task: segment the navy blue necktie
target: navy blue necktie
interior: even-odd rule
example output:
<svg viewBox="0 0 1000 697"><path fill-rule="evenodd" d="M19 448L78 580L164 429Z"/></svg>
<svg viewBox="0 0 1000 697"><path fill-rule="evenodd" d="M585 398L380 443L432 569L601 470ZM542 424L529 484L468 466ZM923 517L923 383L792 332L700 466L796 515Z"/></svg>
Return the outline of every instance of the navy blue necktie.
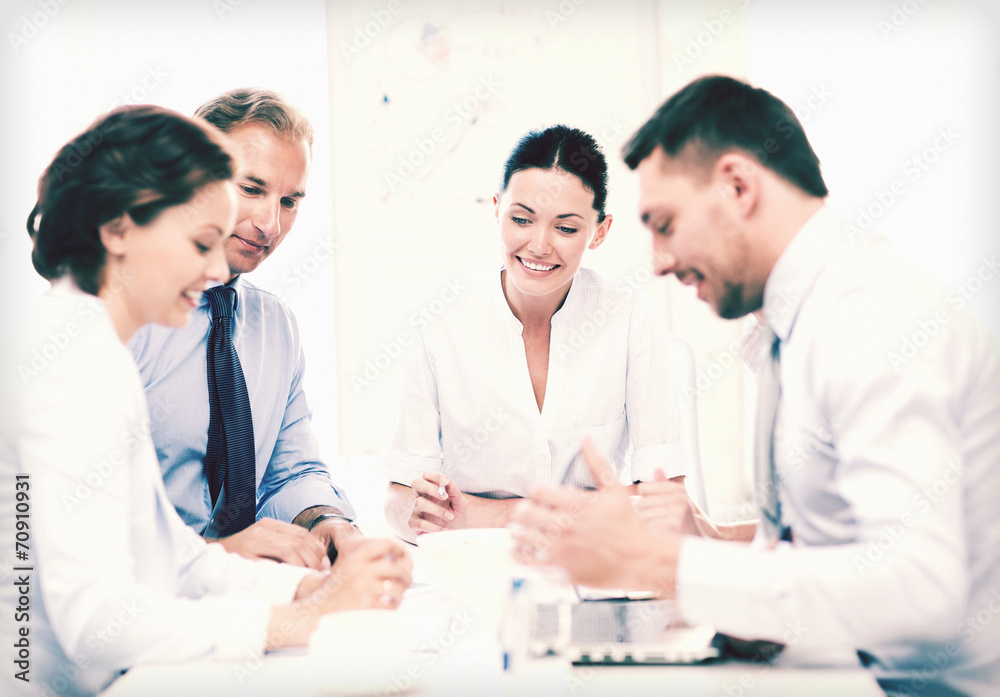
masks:
<svg viewBox="0 0 1000 697"><path fill-rule="evenodd" d="M256 514L256 474L253 425L249 398L243 372L232 339L232 322L236 291L228 286L218 286L205 292L210 304L212 320L207 347L207 367L210 414L205 466L214 512L208 527L212 536L223 537L239 532L254 523ZM223 496L222 506L217 505Z"/></svg>

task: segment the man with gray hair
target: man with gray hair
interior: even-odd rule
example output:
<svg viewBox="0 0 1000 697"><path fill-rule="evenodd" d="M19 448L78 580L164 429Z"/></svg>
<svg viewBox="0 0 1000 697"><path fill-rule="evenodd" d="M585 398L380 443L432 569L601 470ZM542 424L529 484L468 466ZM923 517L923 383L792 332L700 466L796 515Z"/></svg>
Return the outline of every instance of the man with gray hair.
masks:
<svg viewBox="0 0 1000 697"><path fill-rule="evenodd" d="M312 156L313 129L306 118L277 94L263 90L237 88L203 104L195 114L227 133L238 154L240 167L235 181L239 197L236 227L224 244L230 274L224 285L207 290L200 299L190 299L197 306L187 327L176 330L150 325L137 333L130 344L142 377L151 411L151 428L169 498L187 524L236 553L249 558L267 558L322 570L340 554L366 541L353 524L353 509L344 494L332 483L328 469L320 459L303 386L304 358L295 316L278 298L244 278L272 254L291 230L303 200Z"/></svg>

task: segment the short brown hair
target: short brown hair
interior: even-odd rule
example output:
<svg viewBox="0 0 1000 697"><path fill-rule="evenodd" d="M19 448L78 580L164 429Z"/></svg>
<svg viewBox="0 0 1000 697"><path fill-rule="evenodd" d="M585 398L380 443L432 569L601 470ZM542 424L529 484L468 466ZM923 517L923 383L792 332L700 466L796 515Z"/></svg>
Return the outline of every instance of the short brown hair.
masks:
<svg viewBox="0 0 1000 697"><path fill-rule="evenodd" d="M226 92L201 105L194 114L204 119L224 132L229 132L249 123L259 123L270 127L279 135L292 140L306 142L311 151L314 135L314 131L309 119L276 92L253 88L238 88Z"/></svg>
<svg viewBox="0 0 1000 697"><path fill-rule="evenodd" d="M769 92L727 76L707 76L693 81L669 98L647 122L635 133L623 149L625 163L633 170L659 146L668 157L676 157L690 145L709 165L727 150L739 149L750 154L762 165L810 195L823 198L829 194L821 173L819 160L812 148L799 121L790 107Z"/></svg>

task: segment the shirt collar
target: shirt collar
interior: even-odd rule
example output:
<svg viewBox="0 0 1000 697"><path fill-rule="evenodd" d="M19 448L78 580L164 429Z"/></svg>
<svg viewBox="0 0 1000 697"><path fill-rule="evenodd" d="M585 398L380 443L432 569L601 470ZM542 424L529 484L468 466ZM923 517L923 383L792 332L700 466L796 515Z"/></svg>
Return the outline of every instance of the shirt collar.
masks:
<svg viewBox="0 0 1000 697"><path fill-rule="evenodd" d="M580 288L582 285L580 275L585 270L581 268L573 278L567 295L561 307L556 311L551 319L551 324L554 326L572 317L574 309L578 303L579 294L583 292ZM494 290L494 299L505 312L500 312L502 317L505 313L519 330L524 328L514 315L505 296L501 280L501 274L505 268L502 264L492 283Z"/></svg>
<svg viewBox="0 0 1000 697"><path fill-rule="evenodd" d="M239 300L243 285L242 274L240 274L227 284L216 284L209 286L206 290L223 285L227 285L233 288L236 292L233 309L234 315L237 311L239 303ZM207 294L203 292L199 306L199 308L208 308L209 302Z"/></svg>
<svg viewBox="0 0 1000 697"><path fill-rule="evenodd" d="M788 340L800 309L813 284L836 250L844 244L846 239L842 233L843 223L839 215L826 203L811 216L795 235L779 257L765 283L763 307L766 323L783 343Z"/></svg>

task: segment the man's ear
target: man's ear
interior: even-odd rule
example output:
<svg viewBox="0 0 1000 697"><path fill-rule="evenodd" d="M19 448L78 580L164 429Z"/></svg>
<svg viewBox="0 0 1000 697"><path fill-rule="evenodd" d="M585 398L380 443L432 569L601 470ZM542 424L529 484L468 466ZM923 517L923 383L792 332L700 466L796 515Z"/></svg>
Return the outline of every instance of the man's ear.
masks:
<svg viewBox="0 0 1000 697"><path fill-rule="evenodd" d="M760 193L761 181L760 171L761 165L753 157L738 151L726 153L719 157L712 169L713 182L720 194L735 205L738 213L745 219L755 210Z"/></svg>
<svg viewBox="0 0 1000 697"><path fill-rule="evenodd" d="M108 254L112 256L121 256L125 253L127 232L133 224L130 216L126 213L99 226L100 239Z"/></svg>
<svg viewBox="0 0 1000 697"><path fill-rule="evenodd" d="M594 238L588 246L589 249L593 250L600 246L606 238L611 226L614 217L610 214L606 214L604 220L600 223Z"/></svg>

